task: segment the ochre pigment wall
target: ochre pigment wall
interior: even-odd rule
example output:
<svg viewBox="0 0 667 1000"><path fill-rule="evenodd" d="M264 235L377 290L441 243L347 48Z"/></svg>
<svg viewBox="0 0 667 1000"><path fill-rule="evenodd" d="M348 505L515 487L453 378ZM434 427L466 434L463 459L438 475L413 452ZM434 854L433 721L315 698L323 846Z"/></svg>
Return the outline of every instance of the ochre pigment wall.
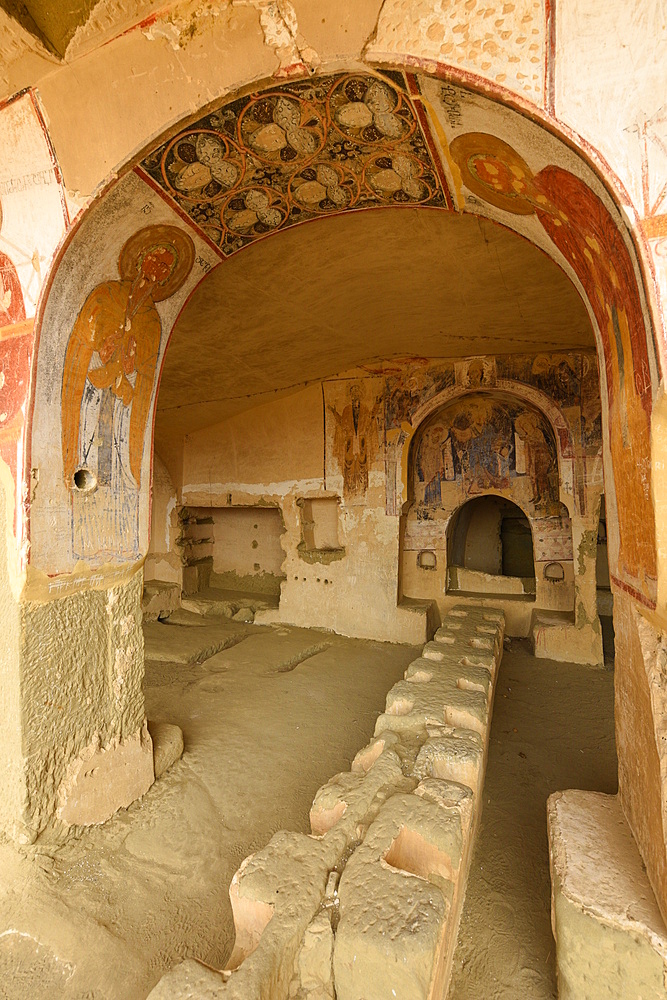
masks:
<svg viewBox="0 0 667 1000"><path fill-rule="evenodd" d="M280 576L284 554L280 542L282 530L282 517L278 507L253 506L237 508L210 508L210 513L213 518L213 574L231 574L241 577L269 574L276 577Z"/></svg>
<svg viewBox="0 0 667 1000"><path fill-rule="evenodd" d="M264 492L280 494L289 490L291 484L309 482L319 486L323 468L323 447L322 443L323 407L321 386L315 385L291 396L250 409L224 423L189 435L184 450L182 499L184 503L194 505L223 505L227 503L228 484L235 484L232 502L239 503L236 494L256 495L258 484L263 484ZM289 452L285 449L289 440Z"/></svg>
<svg viewBox="0 0 667 1000"><path fill-rule="evenodd" d="M637 628L636 612L630 597L621 591L614 593L614 624L616 651L615 705L616 739L619 764L619 792L624 811L629 820L659 902L667 898L667 865L664 849L664 783L656 741L656 725L663 726L662 718L655 719L645 664Z"/></svg>
<svg viewBox="0 0 667 1000"><path fill-rule="evenodd" d="M292 0L287 20L259 1L197 11L173 9L129 31L128 14L105 13L80 26L62 66L29 43L3 14L0 53L0 87L6 96L37 84L62 172L65 199L73 216L114 171L177 121L261 79L335 69L360 65L414 65L440 76L419 81L419 104L430 115L432 140L442 151L442 173L456 208L482 213L512 227L553 255L587 298L598 327L598 347L605 350L602 388L612 587L652 606L655 599L656 563L649 454L650 415L666 350L657 292L667 293L666 215L667 123L656 111L655 96L665 91L664 12L658 0L638 6L633 0L614 0L602 9L596 0L567 5L555 19L547 0L498 7L467 4L464 18L447 3L368 0L351 6L328 0ZM118 254L143 226L176 224L160 199L128 181L116 202L129 212L97 218L96 238L82 247L79 270L68 267L64 299L45 314L42 369L46 386L35 417L34 480L28 467L16 473L16 498L36 499L31 539L37 569L58 574L79 572L76 554L69 550L71 501L58 466L62 356L75 321L90 292L104 282L119 282ZM53 276L47 261L68 220L48 244L40 242L45 216L40 200L43 192L58 193L59 171L28 156L4 171L18 144L10 135L0 177L3 209L10 194L28 192L17 232L36 220L36 240L25 241L17 263L0 230L0 248L17 270L23 295L34 300ZM664 834L644 827L640 803L651 796L649 772L642 767L641 746L619 721L618 740L637 794L623 799L656 887L660 881L653 853L664 850ZM480 160L516 166L525 182L523 196L508 204L470 165L481 132L494 138ZM545 122L587 154L610 183L613 197L578 155L547 135L536 122ZM195 280L157 309L166 347L167 327ZM146 502L130 560L139 563L148 546L148 506ZM51 596L86 586L91 566L79 577L52 580ZM103 560L121 551L114 538L94 568L109 585L117 571ZM197 235L198 268L205 270L218 258ZM632 232L646 279L646 302L641 291L641 273L626 232ZM621 633L617 666L622 690L627 642ZM622 283L639 280L640 292L613 291L619 274ZM146 486L151 448L143 442L141 478ZM604 212L624 221L619 245ZM574 544L587 559L589 524ZM26 558L28 536L21 532L16 544L16 557ZM524 121L499 103L508 100L528 112ZM464 83L485 89L487 98L465 92ZM653 332L641 328L651 309ZM62 521L55 530L51 518L58 509ZM387 547L397 550L397 530ZM48 582L38 577L40 594ZM57 428L52 440L44 428Z"/></svg>

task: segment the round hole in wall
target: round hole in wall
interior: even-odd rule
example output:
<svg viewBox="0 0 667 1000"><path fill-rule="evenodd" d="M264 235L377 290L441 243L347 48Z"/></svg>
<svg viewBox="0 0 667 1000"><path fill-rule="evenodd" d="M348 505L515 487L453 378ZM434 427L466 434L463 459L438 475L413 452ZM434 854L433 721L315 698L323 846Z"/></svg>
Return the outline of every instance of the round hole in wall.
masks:
<svg viewBox="0 0 667 1000"><path fill-rule="evenodd" d="M435 570L437 565L437 559L435 553L430 550L422 550L417 557L417 564L419 568L430 570Z"/></svg>
<svg viewBox="0 0 667 1000"><path fill-rule="evenodd" d="M551 562L544 567L544 578L552 582L558 582L563 580L565 575L563 566L557 562Z"/></svg>
<svg viewBox="0 0 667 1000"><path fill-rule="evenodd" d="M73 477L74 486L78 491L85 492L91 492L97 488L97 476L87 468L83 467L76 470Z"/></svg>

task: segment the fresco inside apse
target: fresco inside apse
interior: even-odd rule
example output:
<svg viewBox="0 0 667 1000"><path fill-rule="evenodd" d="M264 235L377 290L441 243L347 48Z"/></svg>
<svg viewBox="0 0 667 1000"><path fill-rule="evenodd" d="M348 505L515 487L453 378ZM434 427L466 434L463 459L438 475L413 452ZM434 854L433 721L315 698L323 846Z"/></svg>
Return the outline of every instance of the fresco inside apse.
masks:
<svg viewBox="0 0 667 1000"><path fill-rule="evenodd" d="M587 453L598 456L601 452L601 409L596 357L594 351L573 351L569 352L488 356L454 361L444 361L415 357L399 360L394 369L385 366L385 427L388 438L399 432L403 425L413 425L420 408L441 393L454 388L469 390L496 387L499 382L512 381L537 389L566 412L570 424L581 425L581 439ZM569 441L563 441L564 450L571 446ZM376 371L369 365L369 371Z"/></svg>
<svg viewBox="0 0 667 1000"><path fill-rule="evenodd" d="M558 460L555 438L547 420L534 408L508 396L483 393L471 393L456 399L439 409L421 428L413 446L412 481L418 512L425 517L440 508L451 509L461 498L484 494L490 491L511 494L522 500L523 506L533 514L544 517L556 516L560 514Z"/></svg>
<svg viewBox="0 0 667 1000"><path fill-rule="evenodd" d="M271 90L245 96L211 112L169 140L144 159L139 170L192 221L226 257L259 238L293 224L339 212L381 205L424 205L448 208L452 204L438 177L419 118L409 96L405 77L399 73L386 73L379 77L363 74L340 74L289 82Z"/></svg>

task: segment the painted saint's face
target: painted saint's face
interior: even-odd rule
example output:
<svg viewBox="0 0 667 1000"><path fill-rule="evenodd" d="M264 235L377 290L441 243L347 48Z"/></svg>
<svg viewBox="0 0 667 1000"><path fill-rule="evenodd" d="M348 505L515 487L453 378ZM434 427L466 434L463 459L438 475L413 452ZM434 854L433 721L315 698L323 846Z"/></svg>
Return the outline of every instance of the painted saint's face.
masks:
<svg viewBox="0 0 667 1000"><path fill-rule="evenodd" d="M519 166L513 164L509 165L494 155L483 153L471 158L470 166L480 182L491 189L515 197L528 195L526 176Z"/></svg>
<svg viewBox="0 0 667 1000"><path fill-rule="evenodd" d="M141 263L141 272L142 276L153 282L160 284L167 280L171 273L176 263L176 259L174 253L166 247L157 247L146 254Z"/></svg>

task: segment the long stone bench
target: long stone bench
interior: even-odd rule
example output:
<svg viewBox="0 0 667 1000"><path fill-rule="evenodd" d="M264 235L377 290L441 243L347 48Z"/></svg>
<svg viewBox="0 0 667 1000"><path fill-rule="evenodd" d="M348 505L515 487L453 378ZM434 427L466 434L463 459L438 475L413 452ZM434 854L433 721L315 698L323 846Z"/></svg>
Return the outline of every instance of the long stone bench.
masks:
<svg viewBox="0 0 667 1000"><path fill-rule="evenodd" d="M150 994L151 1000L339 1000L440 1000L447 989L475 831L479 820L495 682L503 647L504 619L502 612L486 607L453 607L436 633L387 696L385 712L378 718L373 739L356 756L349 771L337 775L317 792L310 813L312 835L280 832L260 851L246 859L234 877L230 889L237 943L226 971L215 971L189 959L165 975Z"/></svg>

